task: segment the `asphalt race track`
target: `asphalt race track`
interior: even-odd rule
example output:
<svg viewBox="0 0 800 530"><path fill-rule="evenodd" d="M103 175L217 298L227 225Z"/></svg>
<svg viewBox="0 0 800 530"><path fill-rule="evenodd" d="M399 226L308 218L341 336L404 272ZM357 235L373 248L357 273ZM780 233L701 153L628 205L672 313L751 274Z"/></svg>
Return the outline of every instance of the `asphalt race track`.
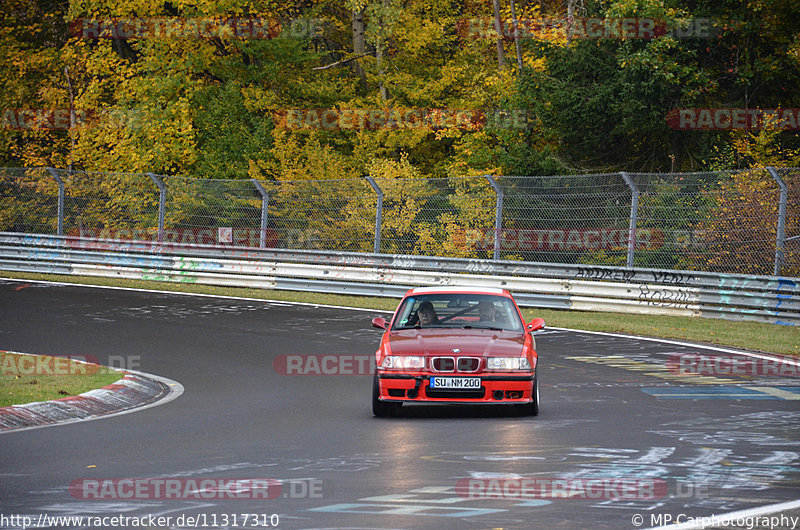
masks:
<svg viewBox="0 0 800 530"><path fill-rule="evenodd" d="M305 372L353 372L365 356L373 355L380 334L369 321L380 312L0 280L0 349L43 354L79 354L175 380L184 385L184 395L165 405L95 421L0 434L0 528L19 528L9 516L26 516L54 528L89 528L93 524L51 524L54 516L104 517L104 528L131 527L109 517L160 516L165 524L144 524L148 527L253 528L279 523L279 528L630 528L655 526L677 519L722 514L800 499L800 381L797 377L681 375L667 369L667 360L678 354L723 354L685 345L550 329L536 337L542 365L542 413L537 417L519 417L503 408L405 407L397 418L376 419L370 413L371 375L286 375L287 355L354 356L343 363L301 364ZM534 485L540 494L519 495L520 487ZM149 487L146 479L163 479L164 489Z"/></svg>

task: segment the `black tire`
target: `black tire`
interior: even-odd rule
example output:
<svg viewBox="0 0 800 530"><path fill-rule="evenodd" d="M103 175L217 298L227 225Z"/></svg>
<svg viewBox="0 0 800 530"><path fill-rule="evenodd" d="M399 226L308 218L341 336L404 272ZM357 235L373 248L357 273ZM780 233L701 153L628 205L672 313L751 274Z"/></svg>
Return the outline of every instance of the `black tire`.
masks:
<svg viewBox="0 0 800 530"><path fill-rule="evenodd" d="M379 388L378 377L376 373L373 378L372 409L373 415L377 417L387 417L395 414L401 405L400 403L389 403L379 400Z"/></svg>
<svg viewBox="0 0 800 530"><path fill-rule="evenodd" d="M537 368L537 372L534 378L533 391L532 390L533 397L533 401L530 403L522 405L517 405L517 410L520 416L536 416L539 414L540 406L538 371L538 365Z"/></svg>

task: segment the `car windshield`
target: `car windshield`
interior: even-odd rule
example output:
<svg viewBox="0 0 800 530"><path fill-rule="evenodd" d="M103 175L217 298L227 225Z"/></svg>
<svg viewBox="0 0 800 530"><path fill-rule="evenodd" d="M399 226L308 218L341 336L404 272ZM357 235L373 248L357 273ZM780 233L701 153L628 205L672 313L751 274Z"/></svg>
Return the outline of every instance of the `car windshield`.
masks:
<svg viewBox="0 0 800 530"><path fill-rule="evenodd" d="M393 326L394 330L426 327L445 328L488 329L521 332L524 326L514 304L510 298L496 295L460 293L440 293L407 297L399 309Z"/></svg>

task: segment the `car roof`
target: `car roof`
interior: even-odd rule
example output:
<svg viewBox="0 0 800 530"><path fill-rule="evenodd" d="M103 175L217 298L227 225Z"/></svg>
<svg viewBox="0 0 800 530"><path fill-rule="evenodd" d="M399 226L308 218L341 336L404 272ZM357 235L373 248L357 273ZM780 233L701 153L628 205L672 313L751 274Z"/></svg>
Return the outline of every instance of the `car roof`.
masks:
<svg viewBox="0 0 800 530"><path fill-rule="evenodd" d="M475 294L486 294L506 296L510 296L507 290L498 288L463 287L455 286L441 286L437 287L421 287L410 289L406 294L406 296L412 295L438 293L452 293Z"/></svg>

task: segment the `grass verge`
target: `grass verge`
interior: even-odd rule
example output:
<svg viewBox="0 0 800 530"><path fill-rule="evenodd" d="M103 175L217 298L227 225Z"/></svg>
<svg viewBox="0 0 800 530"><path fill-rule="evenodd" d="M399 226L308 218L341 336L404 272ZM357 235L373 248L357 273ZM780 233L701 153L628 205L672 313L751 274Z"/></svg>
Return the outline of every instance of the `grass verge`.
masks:
<svg viewBox="0 0 800 530"><path fill-rule="evenodd" d="M613 332L646 337L675 339L707 344L727 346L764 352L800 356L800 328L796 327L752 322L740 322L717 319L710 319L695 317L659 316L572 311L538 310L522 309L527 319L540 316L551 326L594 331Z"/></svg>
<svg viewBox="0 0 800 530"><path fill-rule="evenodd" d="M549 326L595 331L613 332L659 338L678 339L780 354L800 355L800 328L793 326L785 326L752 322L737 322L718 319L554 310L546 309L523 309L525 316L529 320L535 316L544 318ZM399 301L391 298L348 296L316 293L209 286L205 285L106 278L8 272L0 270L0 276L21 279L58 281L69 283L134 288L231 296L367 308L381 310L394 310Z"/></svg>
<svg viewBox="0 0 800 530"><path fill-rule="evenodd" d="M62 398L75 395L112 384L123 376L120 373L105 367L77 362L64 357L54 357L39 355L24 355L0 351L0 407Z"/></svg>

